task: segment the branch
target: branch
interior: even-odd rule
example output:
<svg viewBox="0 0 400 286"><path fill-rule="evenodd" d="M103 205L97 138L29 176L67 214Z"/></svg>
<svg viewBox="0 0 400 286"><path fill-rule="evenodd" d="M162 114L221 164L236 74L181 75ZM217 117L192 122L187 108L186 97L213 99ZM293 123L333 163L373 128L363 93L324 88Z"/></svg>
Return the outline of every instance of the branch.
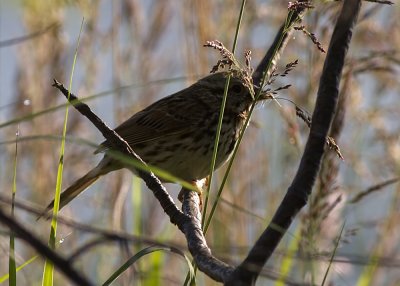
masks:
<svg viewBox="0 0 400 286"><path fill-rule="evenodd" d="M259 87L266 72L267 74L267 79L274 68L288 42L293 31L292 27L296 23L300 22L306 10L309 6L305 5L309 2L308 0L302 0L298 2L305 4L294 9L292 13L289 12L290 17L288 18L288 22L283 23L274 39L274 40L267 52L255 70L253 74L253 83Z"/></svg>
<svg viewBox="0 0 400 286"><path fill-rule="evenodd" d="M318 173L326 139L336 108L338 97L338 90L345 57L351 39L353 26L354 26L361 6L361 0L345 0L334 30L328 51L320 81L316 104L312 119L312 123L308 140L297 173L282 202L275 214L270 224L265 230L249 253L245 260L236 268L226 285L247 285L254 284L263 266L270 257L293 220L300 210L307 202Z"/></svg>
<svg viewBox="0 0 400 286"><path fill-rule="evenodd" d="M69 279L77 285L87 286L94 285L73 268L70 263L55 252L43 243L34 234L29 231L19 223L13 218L6 214L4 212L2 208L0 208L0 221L4 224L8 226L17 236L28 244L32 247L39 253L48 259L51 260L58 269L60 271L66 275Z"/></svg>
<svg viewBox="0 0 400 286"><path fill-rule="evenodd" d="M90 120L106 139L109 143L111 148L122 153L123 154L128 156L141 163L146 168L146 163L136 154L125 140L117 133L111 129L95 114L93 112L88 105L80 101L75 95L71 93L60 83L56 80L54 80L53 87L59 89L69 101L79 112ZM165 211L170 217L172 222L176 224L180 221L185 219L183 213L177 208L172 199L158 178L150 171L143 171L142 169L131 167L143 180L159 201Z"/></svg>
<svg viewBox="0 0 400 286"><path fill-rule="evenodd" d="M198 268L213 279L219 282L227 281L233 272L234 268L212 256L211 251L208 247L202 230L201 221L202 216L199 208L200 200L199 195L195 192L184 191L183 193L182 210L187 216L191 218L191 221L188 221L183 224L184 230L188 244L188 247L195 261Z"/></svg>
<svg viewBox="0 0 400 286"><path fill-rule="evenodd" d="M169 216L171 223L175 224L185 235L188 245L189 250L194 258L199 269L215 280L220 282L225 281L233 271L233 268L212 256L211 252L207 245L205 238L201 229L200 202L199 196L196 192L188 191L183 192L183 201L182 206L183 212L180 211L158 178L150 171L137 168L131 166L127 166L143 180L159 202L165 213ZM79 112L90 120L103 135L110 144L111 148L124 154L138 161L145 166L147 166L143 161L132 149L127 142L114 131L107 126L97 115L93 113L89 106L79 100L75 95L71 93L60 83L55 79L53 86L61 91L69 101Z"/></svg>
<svg viewBox="0 0 400 286"><path fill-rule="evenodd" d="M131 170L144 180L147 186L158 200L164 211L170 218L171 223L175 224L185 235L189 249L199 269L215 280L220 282L224 282L229 280L234 270L234 268L215 258L208 247L201 226L201 221L199 197L197 193L187 191L183 192L182 213L177 207L160 181L152 172L146 171L132 167ZM76 96L68 92L66 88L55 79L53 86L59 89L76 109L90 120L109 142L111 147L133 158L146 165L137 154L136 155L127 142L114 131L109 128L98 116L94 114L88 106L80 101ZM271 71L272 67L279 57L286 45L289 39L289 30L286 28L301 20L300 19L308 5L300 6L292 11L289 23L284 23L278 32L272 45L263 59L258 66L253 76L257 83L261 83L264 70L270 65L267 72ZM307 0L301 0L300 3L307 3Z"/></svg>

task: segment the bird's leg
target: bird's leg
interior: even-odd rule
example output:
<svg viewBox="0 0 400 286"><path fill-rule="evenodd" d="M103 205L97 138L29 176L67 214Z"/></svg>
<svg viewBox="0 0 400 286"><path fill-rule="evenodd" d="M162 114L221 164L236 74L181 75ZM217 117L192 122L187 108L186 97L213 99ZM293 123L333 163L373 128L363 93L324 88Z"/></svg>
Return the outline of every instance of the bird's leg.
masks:
<svg viewBox="0 0 400 286"><path fill-rule="evenodd" d="M208 179L208 177L207 177L200 180L192 181L191 184L194 188L193 192L194 190L197 194L198 193L200 200L200 206L202 206L202 193L204 188L206 188L209 182ZM182 188L178 195L178 199L182 202L183 200L183 196L184 192L190 191L192 191L184 188Z"/></svg>

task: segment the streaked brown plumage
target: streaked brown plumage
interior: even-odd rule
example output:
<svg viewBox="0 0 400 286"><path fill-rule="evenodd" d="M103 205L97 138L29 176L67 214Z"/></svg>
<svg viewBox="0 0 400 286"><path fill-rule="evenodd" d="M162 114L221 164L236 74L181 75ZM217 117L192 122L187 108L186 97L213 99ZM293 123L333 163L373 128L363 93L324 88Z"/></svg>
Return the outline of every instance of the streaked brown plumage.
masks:
<svg viewBox="0 0 400 286"><path fill-rule="evenodd" d="M128 142L135 152L148 164L167 171L177 177L193 183L205 178L209 172L219 115L226 79L226 73L215 73L200 80L189 87L156 102L134 115L117 127L115 131ZM216 168L220 167L229 159L236 144L240 130L244 124L253 99L248 89L240 79L232 77L231 80L226 103L217 156ZM106 154L97 166L75 182L61 194L60 203L60 209L64 206L94 182L101 176L115 170L123 168L122 164ZM105 140L95 153L104 152L109 146ZM50 210L53 206L53 202L46 208Z"/></svg>

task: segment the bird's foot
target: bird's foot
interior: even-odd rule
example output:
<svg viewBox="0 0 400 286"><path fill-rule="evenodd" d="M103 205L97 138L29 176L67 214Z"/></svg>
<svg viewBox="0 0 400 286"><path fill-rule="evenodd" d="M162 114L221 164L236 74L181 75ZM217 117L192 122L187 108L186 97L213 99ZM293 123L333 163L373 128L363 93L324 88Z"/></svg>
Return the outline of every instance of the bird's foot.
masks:
<svg viewBox="0 0 400 286"><path fill-rule="evenodd" d="M203 178L205 179L198 180L191 182L191 185L195 188L190 190L189 190L183 187L179 193L178 196L179 201L182 202L183 202L183 200L184 192L193 191L194 191L199 195L200 203L199 203L201 208L203 202L202 197L203 189L206 185L207 186L208 181L207 178Z"/></svg>

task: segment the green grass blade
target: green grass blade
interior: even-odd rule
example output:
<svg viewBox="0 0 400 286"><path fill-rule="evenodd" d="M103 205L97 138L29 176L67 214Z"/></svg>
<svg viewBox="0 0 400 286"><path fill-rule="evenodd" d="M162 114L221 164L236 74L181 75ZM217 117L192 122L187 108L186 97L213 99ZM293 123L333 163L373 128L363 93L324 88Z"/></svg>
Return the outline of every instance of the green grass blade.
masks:
<svg viewBox="0 0 400 286"><path fill-rule="evenodd" d="M203 215L204 233L205 235L210 225L212 219L221 197L222 191L226 182L232 166L240 145L247 126L248 126L257 101L260 96L261 96L262 92L262 88L260 88L255 96L255 100L252 105L250 109L249 114L239 136L238 141L235 147L231 158L228 164L227 168L220 186L215 200L213 204L212 208L208 217L206 223L204 223L204 213ZM270 60L267 66L262 79L260 86L264 87L267 82L267 78L269 75L267 71L271 68L272 64L272 60L275 56L278 51L280 44L278 44L275 48L273 55ZM289 12L285 22L287 26L284 32L281 36L280 41L281 42L283 41L285 34L289 32L291 28L288 23L291 23L290 19L293 17L293 12Z"/></svg>
<svg viewBox="0 0 400 286"><path fill-rule="evenodd" d="M210 172L208 184L206 192L205 200L202 213L202 227L205 235L207 226L204 222L207 220L208 225L209 224L213 215L213 211L212 211L207 219L207 211L210 190L212 183L212 178L215 167L219 141L223 118L227 96L228 89L231 76L229 75L226 81L223 98L220 111L217 129L216 136L214 143L212 159L210 168ZM237 24L234 39L232 50L232 54L234 55L236 50L237 42L245 5L247 0L242 0L242 2ZM188 272L185 280L184 285L189 285L187 284L194 285L196 280L190 278L190 273ZM194 275L197 271L197 266L194 266ZM194 265L194 261L192 261L192 265Z"/></svg>
<svg viewBox="0 0 400 286"><path fill-rule="evenodd" d="M334 249L331 256L329 264L325 272L323 280L321 284L321 286L325 285L326 280L330 269L332 264L333 264L333 260L334 258L339 245L341 237L342 237L345 225L345 222L344 222L340 231L339 236L337 239Z"/></svg>
<svg viewBox="0 0 400 286"><path fill-rule="evenodd" d="M150 171L154 173L157 177L167 182L175 182L185 188L189 190L196 190L193 185L186 181L179 178L164 170L151 165L146 166L137 160L132 157L115 150L109 150L105 153L109 156L116 159L127 166L131 166L138 169L145 171Z"/></svg>
<svg viewBox="0 0 400 286"><path fill-rule="evenodd" d="M34 256L28 260L26 261L21 265L16 268L16 272L20 271L22 269L26 266L28 265L38 258L39 256L35 255L37 256ZM10 278L9 273L0 277L0 284L6 281Z"/></svg>
<svg viewBox="0 0 400 286"><path fill-rule="evenodd" d="M149 165L145 166L137 160L134 159L120 152L112 150L107 151L107 153L111 157L117 159L126 164L145 171L151 171L159 178L169 182L175 182L179 184L189 190L196 190L191 183L181 179L162 169ZM83 144L92 147L94 151L98 148L98 144L85 139L69 137L65 137L56 135L33 135L19 138L19 142L25 141L38 140L51 140L60 141L60 142L64 139L65 141ZM0 145L4 145L8 144L15 143L15 140L0 141Z"/></svg>
<svg viewBox="0 0 400 286"><path fill-rule="evenodd" d="M36 255L35 255L16 268L16 272L18 272L34 261L40 256ZM10 276L8 275L10 274L6 274L0 277L0 284L8 280ZM64 241L66 237L64 237L60 239L57 244L57 247Z"/></svg>
<svg viewBox="0 0 400 286"><path fill-rule="evenodd" d="M190 261L184 253L176 249L168 247L150 246L140 251L131 257L108 278L107 281L102 284L103 286L107 286L114 282L120 275L136 262L141 258L151 253L158 251L163 251L175 253L185 258L186 261L189 268L189 272L193 280L194 274L194 270L190 262Z"/></svg>
<svg viewBox="0 0 400 286"><path fill-rule="evenodd" d="M228 89L230 81L230 74L226 81L222 103L221 105L219 117L217 129L216 136L214 143L212 159L210 168L210 172L208 184L206 192L205 200L203 208L202 219L202 227L205 234L206 232L205 228L208 227L204 223L207 217L207 210L210 190L212 183L212 178L215 167L219 141L223 118L227 96ZM247 0L242 0L242 2L237 24L234 39L232 50L232 54L234 55L236 50L237 42L245 5ZM184 285L189 285L187 284L194 285L196 280L190 278L190 273L188 272L185 280ZM210 222L213 215L211 212L207 220L208 224ZM197 271L197 267L194 266L194 275ZM192 260L192 266L194 263Z"/></svg>
<svg viewBox="0 0 400 286"><path fill-rule="evenodd" d="M15 253L15 235L13 231L11 229L10 235L10 239L9 262L9 285L12 286L16 286L17 284L16 270ZM11 214L13 218L14 216L15 205L14 205L17 188L16 186L17 168L18 148L19 126L17 128L15 146L14 164L13 177L12 193Z"/></svg>
<svg viewBox="0 0 400 286"><path fill-rule="evenodd" d="M213 172L214 172L217 155L221 129L226 102L229 84L231 78L230 74L227 79L225 84L223 98L220 110L218 123L217 128L216 137L214 143L212 159L210 167L210 172L208 184L205 199L203 210L202 219L202 226L204 230L204 223L207 216L207 209L210 191L212 183ZM234 56L236 48L238 36L240 28L244 10L246 0L242 0L241 8L240 11L236 28L233 45L232 49L232 53Z"/></svg>
<svg viewBox="0 0 400 286"><path fill-rule="evenodd" d="M56 240L57 222L57 217L59 208L60 198L62 183L62 177L64 162L65 141L69 108L67 104L65 113L64 122L60 152L60 158L58 166L56 188L54 201L53 216L51 223L51 227L49 240L49 244L50 248L55 249ZM53 286L53 279L54 265L50 260L46 259L44 267L42 283L43 286ZM83 18L82 21L79 34L72 67L70 78L69 86L69 90L73 89L72 88L72 81L77 58L78 51L80 39L84 22Z"/></svg>
<svg viewBox="0 0 400 286"><path fill-rule="evenodd" d="M223 118L226 102L228 89L231 77L231 75L229 75L226 80L225 86L224 89L224 93L220 110L219 118L217 128L216 137L214 143L212 158L210 167L210 171L209 178L205 199L204 207L202 217L203 215L202 222L202 227L204 227L204 223L207 213L207 209L210 191L210 190L212 183L213 174L215 167L220 137L220 133L222 128L222 124Z"/></svg>

